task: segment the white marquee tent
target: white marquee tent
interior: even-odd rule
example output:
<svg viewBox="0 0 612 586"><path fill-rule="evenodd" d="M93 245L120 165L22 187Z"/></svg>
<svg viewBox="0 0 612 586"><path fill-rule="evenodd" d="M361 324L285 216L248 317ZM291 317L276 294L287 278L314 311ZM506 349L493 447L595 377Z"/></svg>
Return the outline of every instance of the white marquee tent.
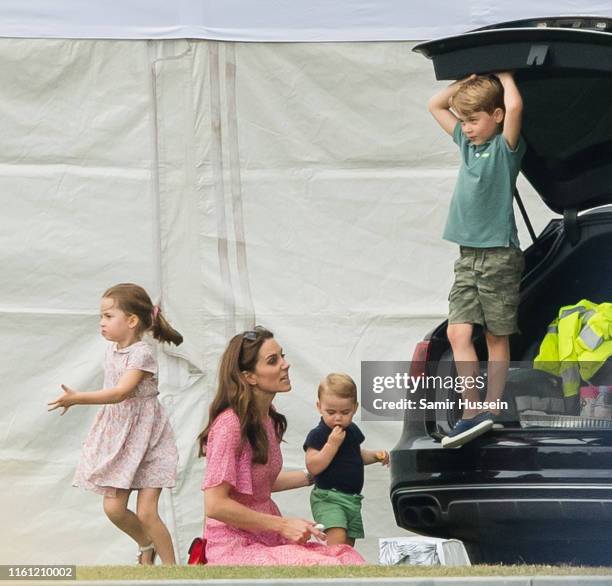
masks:
<svg viewBox="0 0 612 586"><path fill-rule="evenodd" d="M409 360L415 342L444 317L456 248L440 239L458 162L454 147L426 112L426 100L438 87L430 62L411 51L415 40L457 33L495 22L530 16L585 13L612 16L612 6L604 2L436 1L418 5L397 0L216 2L143 0L98 3L7 0L0 7L0 198L0 255L3 274L0 301L1 366L4 404L0 417L0 469L2 477L0 563L132 564L136 547L103 516L100 496L70 487L80 447L97 407L74 407L62 418L45 410L63 383L84 390L99 388L104 344L97 331L99 296L109 285L128 280L142 284L160 303L186 342L176 350L160 349L161 400L168 409L178 438L180 459L178 487L163 496L162 510L183 563L190 540L201 532L203 460L196 458L195 437L204 425L221 349L232 334L259 322L274 331L292 364L293 391L275 403L290 421L283 454L287 468L303 469L302 439L318 419L314 406L317 381L330 370L346 371L359 378L361 360ZM376 560L378 537L399 535L388 499L388 471L375 465L366 470L364 514L367 538L357 546L371 562ZM367 447L391 449L399 438L401 423L362 423ZM309 517L307 489L276 495L283 513ZM537 232L552 216L523 180L519 185ZM530 243L519 217L522 245Z"/></svg>

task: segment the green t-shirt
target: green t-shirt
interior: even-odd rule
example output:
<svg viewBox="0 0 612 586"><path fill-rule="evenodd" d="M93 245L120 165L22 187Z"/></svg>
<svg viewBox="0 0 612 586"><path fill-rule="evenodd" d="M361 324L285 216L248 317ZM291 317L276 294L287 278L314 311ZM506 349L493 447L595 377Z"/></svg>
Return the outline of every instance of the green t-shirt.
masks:
<svg viewBox="0 0 612 586"><path fill-rule="evenodd" d="M501 133L497 134L481 146L472 144L462 131L459 121L453 130L453 140L460 148L461 160L459 172L450 207L443 238L464 246L481 248L514 246L519 248L519 243L513 208L513 194L521 161L526 149L524 139L520 136L515 150L511 150Z"/></svg>

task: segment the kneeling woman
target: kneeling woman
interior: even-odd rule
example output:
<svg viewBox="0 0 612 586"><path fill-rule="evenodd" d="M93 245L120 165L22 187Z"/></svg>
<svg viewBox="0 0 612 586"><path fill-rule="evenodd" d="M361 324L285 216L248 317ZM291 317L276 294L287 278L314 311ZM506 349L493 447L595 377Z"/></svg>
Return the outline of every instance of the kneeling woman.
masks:
<svg viewBox="0 0 612 586"><path fill-rule="evenodd" d="M206 516L205 536L207 540L206 555L209 564L222 565L353 565L365 563L362 557L349 545L328 546L308 541L312 535L324 540L325 534L315 528L314 522L282 516L271 498L271 492L303 487L309 484L307 473L283 471L280 444L287 427L286 418L276 411L272 404L275 394L290 391L289 366L279 345L269 330L259 327L252 331L247 331L232 338L221 359L218 390L210 407L209 422L199 437L200 455L206 456L207 464L203 485Z"/></svg>

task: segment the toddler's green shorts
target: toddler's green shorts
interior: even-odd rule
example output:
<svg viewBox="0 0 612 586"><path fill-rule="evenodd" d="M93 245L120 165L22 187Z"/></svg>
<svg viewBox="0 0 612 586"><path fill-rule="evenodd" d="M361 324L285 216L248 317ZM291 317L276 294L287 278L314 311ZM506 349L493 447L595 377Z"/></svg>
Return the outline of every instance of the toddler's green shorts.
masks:
<svg viewBox="0 0 612 586"><path fill-rule="evenodd" d="M315 521L324 525L326 529L337 527L345 529L349 538L357 539L364 537L364 532L361 511L363 496L358 494L351 494L342 492L335 489L328 490L315 487L312 491L310 497L311 510Z"/></svg>

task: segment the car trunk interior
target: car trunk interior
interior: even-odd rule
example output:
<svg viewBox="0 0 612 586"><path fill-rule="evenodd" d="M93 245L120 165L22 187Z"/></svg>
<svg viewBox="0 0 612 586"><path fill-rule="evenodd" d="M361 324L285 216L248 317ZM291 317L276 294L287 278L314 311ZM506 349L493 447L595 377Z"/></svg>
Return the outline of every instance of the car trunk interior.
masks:
<svg viewBox="0 0 612 586"><path fill-rule="evenodd" d="M584 299L597 303L612 302L612 212L583 215L580 241L573 246L562 233L541 262L526 277L523 289L523 298L519 312L519 326L522 333L513 340L512 360L532 360L537 355L540 343L550 322L557 316L560 307L574 304Z"/></svg>

